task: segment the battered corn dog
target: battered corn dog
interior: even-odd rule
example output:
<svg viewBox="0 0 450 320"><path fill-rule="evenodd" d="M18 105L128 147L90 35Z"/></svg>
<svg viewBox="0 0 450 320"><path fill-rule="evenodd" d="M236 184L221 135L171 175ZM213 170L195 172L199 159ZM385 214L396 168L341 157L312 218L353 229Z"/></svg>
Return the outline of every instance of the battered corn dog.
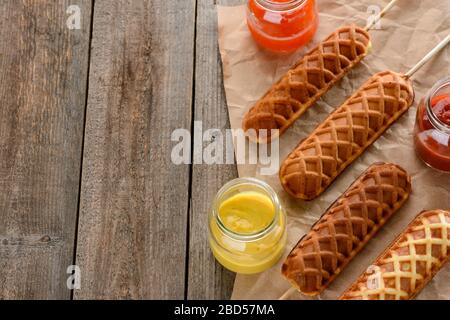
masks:
<svg viewBox="0 0 450 320"><path fill-rule="evenodd" d="M369 269L360 276L340 298L342 300L403 300L412 299L417 296L420 292L434 276L450 259L450 211L435 210L422 212L378 258Z"/></svg>
<svg viewBox="0 0 450 320"><path fill-rule="evenodd" d="M270 129L279 129L279 136L289 127L311 106L351 69L361 61L367 54L370 47L370 35L363 29L353 25L339 28L308 53L276 83L270 89L245 115L243 121L243 128L246 132L251 129L255 129L256 139L260 142L270 142L272 138ZM262 128L267 130L267 141L259 141L259 132Z"/></svg>
<svg viewBox="0 0 450 320"><path fill-rule="evenodd" d="M411 179L407 172L400 167L394 164L377 163L368 168L349 188L325 213L312 227L309 233L304 236L293 249L282 266L282 273L292 285L304 294L312 296L320 294L339 274L345 267L368 242L385 223L407 200L411 191Z"/></svg>
<svg viewBox="0 0 450 320"><path fill-rule="evenodd" d="M279 172L279 177L282 185L287 192L294 197L307 200L313 199L320 195L346 167L350 164L359 156L412 105L414 98L414 91L410 80L402 75L391 71L384 71L374 75L346 101L343 105L338 108L311 133L309 137L302 141L283 163Z"/></svg>

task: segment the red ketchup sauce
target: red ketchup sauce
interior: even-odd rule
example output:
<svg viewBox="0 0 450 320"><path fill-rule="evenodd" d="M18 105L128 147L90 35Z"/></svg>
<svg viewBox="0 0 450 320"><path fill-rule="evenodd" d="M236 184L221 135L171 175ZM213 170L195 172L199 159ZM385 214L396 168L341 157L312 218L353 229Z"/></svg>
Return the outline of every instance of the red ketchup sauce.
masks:
<svg viewBox="0 0 450 320"><path fill-rule="evenodd" d="M278 52L289 52L293 51L309 42L317 31L318 23L318 15L316 9L314 0L249 0L247 10L247 23L250 31L255 41L261 46L271 51Z"/></svg>
<svg viewBox="0 0 450 320"><path fill-rule="evenodd" d="M432 167L442 171L450 172L450 93L434 96L428 103L425 98L418 107L415 131L415 142L416 152L423 161ZM427 112L427 102L431 110Z"/></svg>

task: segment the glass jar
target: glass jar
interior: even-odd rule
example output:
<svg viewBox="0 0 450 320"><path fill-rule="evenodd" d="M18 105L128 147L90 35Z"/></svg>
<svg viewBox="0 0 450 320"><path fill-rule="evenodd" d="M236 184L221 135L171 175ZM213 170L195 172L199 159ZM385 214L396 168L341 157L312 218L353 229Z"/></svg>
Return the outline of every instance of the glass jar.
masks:
<svg viewBox="0 0 450 320"><path fill-rule="evenodd" d="M216 196L209 217L209 241L212 252L216 259L226 268L234 272L244 274L252 274L261 272L273 266L282 256L286 242L286 217L277 195L271 187L264 182L251 178L240 178L229 182L222 187ZM273 214L269 220L267 214L273 210ZM248 226L256 226L255 230ZM228 212L228 216L223 215Z"/></svg>
<svg viewBox="0 0 450 320"><path fill-rule="evenodd" d="M268 50L278 52L290 52L309 42L317 31L319 21L314 0L248 0L247 11L247 22L250 32L257 43Z"/></svg>
<svg viewBox="0 0 450 320"><path fill-rule="evenodd" d="M445 172L450 172L450 77L447 77L436 84L421 101L418 107L414 135L415 146L418 156L429 166Z"/></svg>

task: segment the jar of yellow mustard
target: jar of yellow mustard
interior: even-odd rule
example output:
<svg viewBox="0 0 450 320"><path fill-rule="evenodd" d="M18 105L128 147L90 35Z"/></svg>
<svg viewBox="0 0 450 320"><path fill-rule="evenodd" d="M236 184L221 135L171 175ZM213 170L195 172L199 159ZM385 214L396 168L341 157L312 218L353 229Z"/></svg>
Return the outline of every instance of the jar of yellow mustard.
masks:
<svg viewBox="0 0 450 320"><path fill-rule="evenodd" d="M239 178L224 185L219 191L215 198L209 217L209 241L212 252L216 259L226 268L234 272L244 274L252 274L261 272L273 266L282 256L286 242L286 216L277 195L271 187L264 182L251 178Z"/></svg>

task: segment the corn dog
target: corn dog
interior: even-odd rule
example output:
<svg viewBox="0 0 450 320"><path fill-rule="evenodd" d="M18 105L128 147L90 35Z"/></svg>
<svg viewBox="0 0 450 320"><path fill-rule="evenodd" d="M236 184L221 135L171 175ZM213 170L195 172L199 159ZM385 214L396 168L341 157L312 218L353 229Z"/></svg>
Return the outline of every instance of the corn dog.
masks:
<svg viewBox="0 0 450 320"><path fill-rule="evenodd" d="M450 211L435 210L422 212L378 258L368 270L362 274L350 288L346 290L340 298L342 300L402 300L413 299L445 264L450 258Z"/></svg>
<svg viewBox="0 0 450 320"><path fill-rule="evenodd" d="M349 188L325 213L312 227L310 232L301 239L288 256L282 267L282 273L292 285L304 294L312 296L320 294L337 276L353 258L385 223L407 200L411 191L411 179L407 172L400 167L394 164L377 163L368 168Z"/></svg>
<svg viewBox="0 0 450 320"><path fill-rule="evenodd" d="M289 127L311 106L351 69L361 61L367 54L370 47L370 36L364 29L354 26L345 26L335 31L316 47L309 52L275 84L269 90L245 115L243 121L243 128L246 132L251 129L255 129L256 139L260 142L270 142L272 138L270 129L278 129L279 136ZM258 132L262 129L267 129L267 141L260 141Z"/></svg>
<svg viewBox="0 0 450 320"><path fill-rule="evenodd" d="M352 96L341 106L331 113L329 117L312 132L309 137L302 141L283 163L279 172L280 181L286 191L294 197L306 200L314 199L322 193L344 169L359 156L412 105L414 98L414 91L410 80L400 74L390 71L385 71L374 75Z"/></svg>

